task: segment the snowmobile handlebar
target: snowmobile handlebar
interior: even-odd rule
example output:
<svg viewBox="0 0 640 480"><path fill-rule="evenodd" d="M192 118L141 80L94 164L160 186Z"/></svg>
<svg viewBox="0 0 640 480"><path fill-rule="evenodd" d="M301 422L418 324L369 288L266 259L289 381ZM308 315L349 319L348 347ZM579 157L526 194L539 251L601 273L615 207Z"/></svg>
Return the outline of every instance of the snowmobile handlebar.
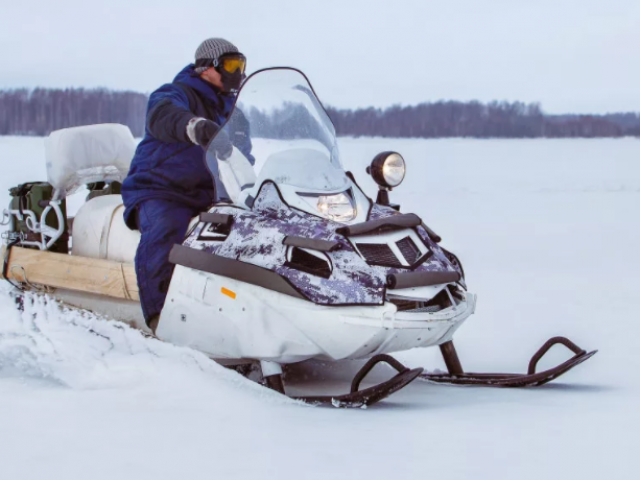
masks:
<svg viewBox="0 0 640 480"><path fill-rule="evenodd" d="M341 248L341 244L337 242L296 236L286 236L283 241L284 245L326 252L332 252Z"/></svg>
<svg viewBox="0 0 640 480"><path fill-rule="evenodd" d="M231 226L234 217L231 215L212 212L208 212L204 213L201 213L199 217L199 222L219 224L217 225Z"/></svg>
<svg viewBox="0 0 640 480"><path fill-rule="evenodd" d="M352 236L368 234L385 227L389 227L408 228L420 226L422 224L422 220L415 214L412 213L408 214L404 214L394 215L387 217L338 228L336 232L344 236Z"/></svg>

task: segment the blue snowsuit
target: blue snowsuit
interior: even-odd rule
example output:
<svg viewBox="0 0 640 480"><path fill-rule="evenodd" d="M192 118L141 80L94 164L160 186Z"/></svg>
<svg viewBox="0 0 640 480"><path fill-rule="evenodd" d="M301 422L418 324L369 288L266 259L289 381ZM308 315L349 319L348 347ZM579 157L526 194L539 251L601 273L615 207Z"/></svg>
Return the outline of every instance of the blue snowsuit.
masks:
<svg viewBox="0 0 640 480"><path fill-rule="evenodd" d="M211 174L206 166L204 149L190 141L186 132L187 124L192 117L203 117L222 125L228 117L235 101L235 95L225 94L195 73L193 65L189 65L178 74L172 83L163 85L151 94L148 105L145 136L138 146L127 177L122 184L122 194L125 207L124 217L129 228L141 230L141 240L136 254L135 265L143 313L147 322L162 310L174 266L167 261L172 245L182 243L191 218L208 209L218 199L226 197L226 192L216 190ZM242 135L242 145L232 138L232 142L252 160L249 135Z"/></svg>

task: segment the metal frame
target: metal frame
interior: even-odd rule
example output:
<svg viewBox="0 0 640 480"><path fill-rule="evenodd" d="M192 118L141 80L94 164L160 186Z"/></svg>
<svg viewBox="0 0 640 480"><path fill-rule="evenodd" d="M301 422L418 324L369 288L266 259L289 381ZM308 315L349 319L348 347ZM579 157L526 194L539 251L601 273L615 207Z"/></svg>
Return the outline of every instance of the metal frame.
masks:
<svg viewBox="0 0 640 480"><path fill-rule="evenodd" d="M25 210L5 209L3 213L4 217L9 219L7 223L2 222L9 225L10 230L15 230L15 219L25 222L30 231L40 235L41 239L39 242L35 241L29 241L22 238L9 238L10 241L17 241L15 244L22 246L31 246L39 248L41 250L49 250L62 236L65 232L65 226L66 222L60 206L61 200L50 200L48 204L43 211L39 220L36 214L30 210ZM58 228L54 229L48 226L45 222L47 216L52 210L55 212L58 222Z"/></svg>

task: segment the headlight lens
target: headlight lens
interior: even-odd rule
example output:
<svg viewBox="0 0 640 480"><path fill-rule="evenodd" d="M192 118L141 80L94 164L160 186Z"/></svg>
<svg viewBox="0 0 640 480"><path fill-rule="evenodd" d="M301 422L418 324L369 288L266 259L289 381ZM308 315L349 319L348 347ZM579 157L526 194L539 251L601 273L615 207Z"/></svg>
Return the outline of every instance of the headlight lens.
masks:
<svg viewBox="0 0 640 480"><path fill-rule="evenodd" d="M403 181L405 174L405 164L403 158L399 154L395 153L389 156L385 161L382 168L382 173L386 182L392 187L398 186Z"/></svg>
<svg viewBox="0 0 640 480"><path fill-rule="evenodd" d="M367 166L367 172L371 174L374 180L379 186L387 188L394 188L401 184L405 176L406 170L405 162L402 156L395 152L383 152L375 156L369 168Z"/></svg>
<svg viewBox="0 0 640 480"><path fill-rule="evenodd" d="M351 197L345 192L332 195L322 195L318 197L316 206L319 212L324 216L338 222L347 222L353 220L357 214L357 210Z"/></svg>

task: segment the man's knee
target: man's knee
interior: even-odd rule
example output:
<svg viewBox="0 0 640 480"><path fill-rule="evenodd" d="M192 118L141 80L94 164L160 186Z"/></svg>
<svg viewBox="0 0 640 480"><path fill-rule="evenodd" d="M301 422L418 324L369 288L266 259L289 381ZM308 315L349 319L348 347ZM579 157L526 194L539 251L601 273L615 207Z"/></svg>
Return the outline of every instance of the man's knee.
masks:
<svg viewBox="0 0 640 480"><path fill-rule="evenodd" d="M189 225L190 220L194 213L187 207L170 202L155 200L150 200L141 204L137 213L139 229L143 237L151 237L147 240L158 242L181 242L185 235Z"/></svg>

